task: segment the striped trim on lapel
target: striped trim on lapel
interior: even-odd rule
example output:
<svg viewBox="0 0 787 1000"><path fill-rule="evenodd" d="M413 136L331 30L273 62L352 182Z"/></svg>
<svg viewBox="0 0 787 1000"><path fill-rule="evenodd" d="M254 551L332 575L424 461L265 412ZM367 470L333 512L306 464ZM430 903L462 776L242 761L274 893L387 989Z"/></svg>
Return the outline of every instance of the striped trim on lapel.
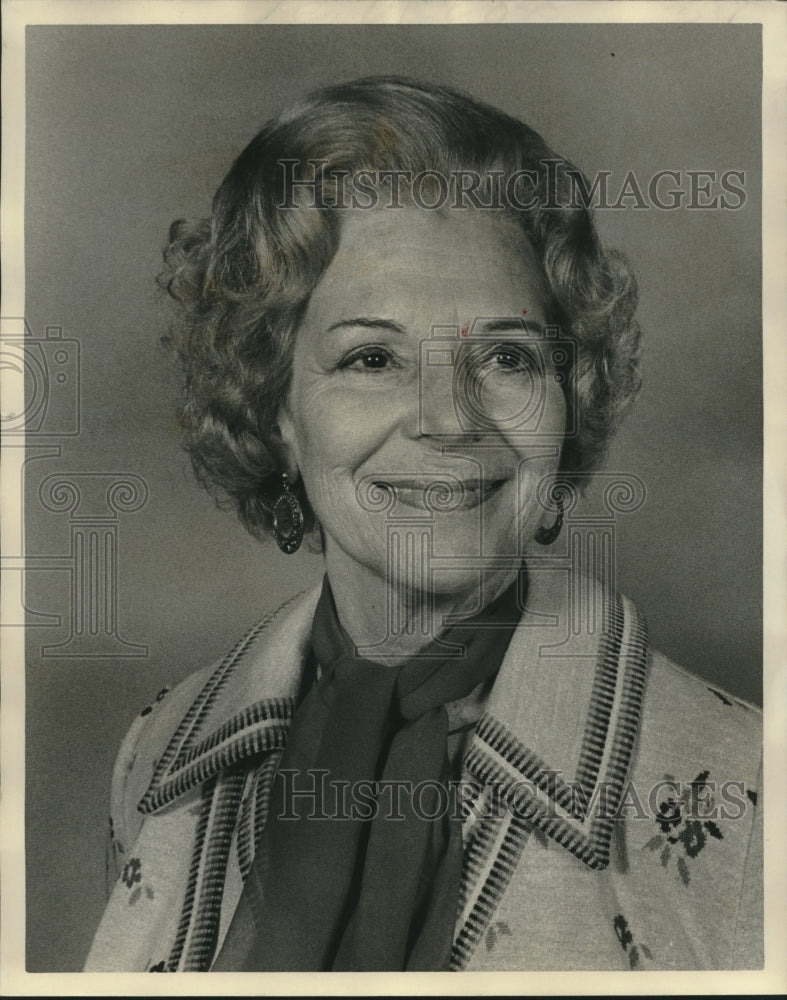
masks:
<svg viewBox="0 0 787 1000"><path fill-rule="evenodd" d="M612 595L605 610L609 627L599 645L594 680L576 775L571 785L534 752L512 730L487 712L482 718L463 762L472 781L486 788L488 813L477 820L467 844L462 893L463 905L455 937L451 969L464 968L493 915L511 879L531 829L538 828L594 870L608 866L611 835L639 725L648 657L646 626L633 605L627 599ZM602 815L594 815L589 808L595 802L603 805Z"/></svg>
<svg viewBox="0 0 787 1000"><path fill-rule="evenodd" d="M202 812L193 848L189 879L183 903L178 931L168 962L168 971L203 971L208 968L216 946L224 883L228 857L245 779L244 772L235 772L211 779L204 785Z"/></svg>
<svg viewBox="0 0 787 1000"><path fill-rule="evenodd" d="M494 792L485 785L465 804L463 819L464 863L457 924L449 966L449 971L458 971L464 968L488 925L517 865L530 829L521 819L509 811L494 811ZM484 819L476 819L476 815L484 815Z"/></svg>
<svg viewBox="0 0 787 1000"><path fill-rule="evenodd" d="M150 787L138 807L142 813L153 813L165 807L190 788L204 782L236 764L271 750L283 748L295 705L293 699L267 699L253 705L225 724L208 738L168 760L163 756Z"/></svg>
<svg viewBox="0 0 787 1000"><path fill-rule="evenodd" d="M238 668L251 655L258 652L256 648L265 638L263 634L274 618L281 616L287 607L300 599L298 595L264 619L249 631L220 663L186 713L155 768L149 787L136 808L144 814L154 813L168 805L190 789L238 763L268 751L283 748L296 703L292 696L261 698L234 714L206 736L202 736L211 712L233 686ZM291 673L297 668L293 662Z"/></svg>
<svg viewBox="0 0 787 1000"><path fill-rule="evenodd" d="M256 845L266 822L270 805L273 783L282 752L275 752L266 756L261 766L250 775L250 784L249 793L243 803L238 824L237 845L238 861L242 879L244 883L253 862Z"/></svg>

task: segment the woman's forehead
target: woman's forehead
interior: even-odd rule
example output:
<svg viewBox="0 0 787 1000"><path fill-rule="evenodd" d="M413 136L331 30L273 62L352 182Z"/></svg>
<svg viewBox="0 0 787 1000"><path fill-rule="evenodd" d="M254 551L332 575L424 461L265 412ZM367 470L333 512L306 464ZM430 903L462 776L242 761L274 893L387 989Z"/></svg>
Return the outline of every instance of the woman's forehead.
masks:
<svg viewBox="0 0 787 1000"><path fill-rule="evenodd" d="M337 251L316 290L341 289L345 296L355 290L361 295L386 289L391 290L403 283L414 292L427 285L434 293L454 293L459 289L487 289L498 292L521 289L523 293L545 294L542 268L521 229L500 214L475 210L450 210L431 211L407 206L370 210L354 210L344 215Z"/></svg>
<svg viewBox="0 0 787 1000"><path fill-rule="evenodd" d="M499 210L442 207L434 209L425 208L405 203L398 206L376 206L370 209L350 208L341 214L340 245L347 245L359 239L365 240L376 239L394 241L398 245L428 248L439 252L464 247L468 241L494 249L501 254L519 255L527 244L527 240L521 228L506 214Z"/></svg>
<svg viewBox="0 0 787 1000"><path fill-rule="evenodd" d="M543 325L547 320L545 281L534 253L511 225L475 212L441 215L416 209L384 210L357 214L347 221L336 255L313 292L301 327L316 334L353 319L380 319L420 335L434 325L472 326L479 317L521 317Z"/></svg>

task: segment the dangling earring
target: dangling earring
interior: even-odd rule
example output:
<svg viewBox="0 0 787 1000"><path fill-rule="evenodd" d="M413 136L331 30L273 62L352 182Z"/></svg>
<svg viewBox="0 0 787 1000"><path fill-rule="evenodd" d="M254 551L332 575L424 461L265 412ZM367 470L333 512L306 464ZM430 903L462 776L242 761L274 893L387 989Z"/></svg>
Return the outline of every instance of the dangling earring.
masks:
<svg viewBox="0 0 787 1000"><path fill-rule="evenodd" d="M548 528L541 526L535 533L535 540L540 544L545 546L553 543L558 537L561 531L563 522L563 503L561 495L557 493L553 495L557 509L557 515L554 524Z"/></svg>
<svg viewBox="0 0 787 1000"><path fill-rule="evenodd" d="M282 492L277 499L273 509L273 533L276 543L282 551L288 554L294 553L300 546L304 531L304 521L302 508L296 497L291 491L287 474L282 473ZM283 532L282 527L289 529Z"/></svg>

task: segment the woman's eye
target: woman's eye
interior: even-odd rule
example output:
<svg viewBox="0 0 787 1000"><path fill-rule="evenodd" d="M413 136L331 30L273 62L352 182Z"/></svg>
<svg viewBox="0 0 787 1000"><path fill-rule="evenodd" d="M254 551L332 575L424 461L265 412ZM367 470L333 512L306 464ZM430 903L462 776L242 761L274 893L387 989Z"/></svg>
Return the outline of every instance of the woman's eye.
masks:
<svg viewBox="0 0 787 1000"><path fill-rule="evenodd" d="M359 360L364 367L371 369L377 369L384 368L388 363L389 359L387 355L382 352L377 351L368 353L361 356Z"/></svg>
<svg viewBox="0 0 787 1000"><path fill-rule="evenodd" d="M505 372L519 373L532 370L535 364L534 358L528 350L519 346L498 346L490 354L495 367Z"/></svg>
<svg viewBox="0 0 787 1000"><path fill-rule="evenodd" d="M386 350L377 348L367 348L361 351L357 351L344 360L340 367L357 370L378 371L387 368L392 362L391 356Z"/></svg>
<svg viewBox="0 0 787 1000"><path fill-rule="evenodd" d="M500 351L495 353L495 359L501 367L512 369L517 368L522 364L522 359L511 352L505 351Z"/></svg>

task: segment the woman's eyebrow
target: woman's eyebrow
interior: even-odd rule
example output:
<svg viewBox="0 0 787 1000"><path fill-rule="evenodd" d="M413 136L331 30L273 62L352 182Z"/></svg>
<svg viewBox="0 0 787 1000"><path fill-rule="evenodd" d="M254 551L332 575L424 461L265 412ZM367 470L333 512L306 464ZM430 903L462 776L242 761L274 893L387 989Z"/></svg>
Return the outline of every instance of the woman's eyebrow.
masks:
<svg viewBox="0 0 787 1000"><path fill-rule="evenodd" d="M354 327L382 329L401 334L406 334L405 328L393 321L388 319L375 317L354 317L356 318L343 319L336 322L327 328L326 332L331 332L338 329L350 327Z"/></svg>

